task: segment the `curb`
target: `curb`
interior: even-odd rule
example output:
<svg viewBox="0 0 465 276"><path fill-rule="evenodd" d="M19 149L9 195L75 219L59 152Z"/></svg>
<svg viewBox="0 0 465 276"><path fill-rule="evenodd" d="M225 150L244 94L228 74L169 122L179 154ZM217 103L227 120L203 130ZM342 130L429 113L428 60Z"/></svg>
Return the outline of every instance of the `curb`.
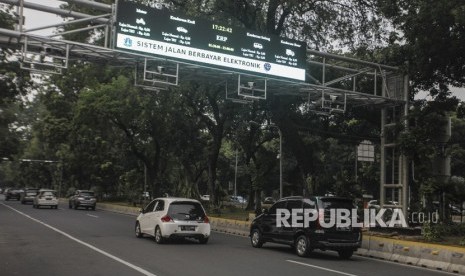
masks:
<svg viewBox="0 0 465 276"><path fill-rule="evenodd" d="M404 264L412 265L432 269L460 274L465 274L465 248L451 246L431 244L411 241L405 241L388 238L364 235L364 239L362 244L362 248L357 251L358 255L386 260Z"/></svg>

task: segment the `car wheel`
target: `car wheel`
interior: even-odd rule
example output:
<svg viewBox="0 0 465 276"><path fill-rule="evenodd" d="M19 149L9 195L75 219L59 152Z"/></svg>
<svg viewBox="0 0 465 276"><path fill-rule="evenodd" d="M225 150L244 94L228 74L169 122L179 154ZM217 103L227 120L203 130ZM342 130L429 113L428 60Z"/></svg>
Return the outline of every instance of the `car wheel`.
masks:
<svg viewBox="0 0 465 276"><path fill-rule="evenodd" d="M5 201L8 201L10 199L7 197L5 197Z"/></svg>
<svg viewBox="0 0 465 276"><path fill-rule="evenodd" d="M304 257L308 256L311 250L310 249L310 244L306 236L304 235L299 235L295 241L295 248L296 252L299 257Z"/></svg>
<svg viewBox="0 0 465 276"><path fill-rule="evenodd" d="M338 254L341 259L350 259L352 256L354 251L350 249L349 250L345 249L347 250L340 250L339 249Z"/></svg>
<svg viewBox="0 0 465 276"><path fill-rule="evenodd" d="M155 241L157 244L161 244L164 243L165 240L162 235L161 229L157 226L155 230Z"/></svg>
<svg viewBox="0 0 465 276"><path fill-rule="evenodd" d="M94 212L96 210L96 206L92 206L91 208Z"/></svg>
<svg viewBox="0 0 465 276"><path fill-rule="evenodd" d="M78 205L77 204L73 204L74 209L77 210L78 209Z"/></svg>
<svg viewBox="0 0 465 276"><path fill-rule="evenodd" d="M141 238L143 235L141 231L140 225L139 222L136 222L135 229L135 234L137 238Z"/></svg>
<svg viewBox="0 0 465 276"><path fill-rule="evenodd" d="M207 237L202 237L198 239L200 244L206 244L208 242L209 238Z"/></svg>
<svg viewBox="0 0 465 276"><path fill-rule="evenodd" d="M251 237L251 243L253 247L257 248L261 248L264 243L263 241L262 234L261 234L259 229L256 228L252 230Z"/></svg>
<svg viewBox="0 0 465 276"><path fill-rule="evenodd" d="M72 209L72 205L73 204L69 203L69 209Z"/></svg>

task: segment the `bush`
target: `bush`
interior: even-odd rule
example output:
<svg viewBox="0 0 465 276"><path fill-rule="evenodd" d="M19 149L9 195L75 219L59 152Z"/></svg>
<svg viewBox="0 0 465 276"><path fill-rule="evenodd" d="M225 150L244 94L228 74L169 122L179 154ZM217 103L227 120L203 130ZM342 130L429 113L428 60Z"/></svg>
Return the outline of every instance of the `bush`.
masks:
<svg viewBox="0 0 465 276"><path fill-rule="evenodd" d="M422 231L422 235L425 240L430 242L433 241L440 241L444 235L440 226L440 225L429 223L425 223L423 226Z"/></svg>
<svg viewBox="0 0 465 276"><path fill-rule="evenodd" d="M422 230L422 234L423 238L427 241L438 241L444 239L442 238L446 236L465 237L465 224L442 224L424 223ZM460 242L465 244L465 238Z"/></svg>

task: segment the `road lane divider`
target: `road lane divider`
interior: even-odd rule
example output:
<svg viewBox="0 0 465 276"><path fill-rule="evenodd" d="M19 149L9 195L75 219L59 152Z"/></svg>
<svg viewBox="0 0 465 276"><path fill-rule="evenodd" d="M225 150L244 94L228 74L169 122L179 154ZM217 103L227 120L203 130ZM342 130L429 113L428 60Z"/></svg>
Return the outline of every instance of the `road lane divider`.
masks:
<svg viewBox="0 0 465 276"><path fill-rule="evenodd" d="M122 264L147 276L156 276L156 275L142 268L128 262L122 259L103 250L96 247L77 238L42 221L32 217L8 205L1 203L3 206L7 207L12 210L27 218L32 220L70 239L101 254Z"/></svg>
<svg viewBox="0 0 465 276"><path fill-rule="evenodd" d="M86 214L87 216L95 218L100 218L98 216L89 214Z"/></svg>
<svg viewBox="0 0 465 276"><path fill-rule="evenodd" d="M330 272L342 275L351 276L359 276L355 274L352 274L341 271L331 269L319 266L313 265L306 263L290 260L285 260L288 262L296 264L313 268Z"/></svg>

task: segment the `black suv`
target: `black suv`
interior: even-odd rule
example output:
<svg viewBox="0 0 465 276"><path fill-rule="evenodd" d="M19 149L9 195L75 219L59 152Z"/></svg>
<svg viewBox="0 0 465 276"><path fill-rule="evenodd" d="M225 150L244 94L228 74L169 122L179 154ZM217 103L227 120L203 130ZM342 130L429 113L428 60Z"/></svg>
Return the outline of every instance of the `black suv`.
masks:
<svg viewBox="0 0 465 276"><path fill-rule="evenodd" d="M361 246L362 235L360 227L341 227L336 224L327 228L320 226L330 222L329 217L331 213L331 209L342 209L351 210L351 216L355 207L352 200L348 198L338 197L287 197L279 200L268 210L265 209L263 213L253 220L251 225L250 234L251 243L253 247L259 248L266 242L270 242L290 245L294 248L298 256L305 257L314 249L329 250L333 250L338 252L341 259L349 259L357 249ZM311 213L317 218L315 219L309 219L307 224L302 219L305 213ZM293 224L292 211L295 208L297 216L295 221L301 224ZM283 216L283 210L287 210L291 215L287 217ZM283 219L287 221L287 225L283 223Z"/></svg>
<svg viewBox="0 0 465 276"><path fill-rule="evenodd" d="M5 200L7 201L11 199L20 200L20 195L22 191L22 190L12 188L14 189L8 189L5 195Z"/></svg>

